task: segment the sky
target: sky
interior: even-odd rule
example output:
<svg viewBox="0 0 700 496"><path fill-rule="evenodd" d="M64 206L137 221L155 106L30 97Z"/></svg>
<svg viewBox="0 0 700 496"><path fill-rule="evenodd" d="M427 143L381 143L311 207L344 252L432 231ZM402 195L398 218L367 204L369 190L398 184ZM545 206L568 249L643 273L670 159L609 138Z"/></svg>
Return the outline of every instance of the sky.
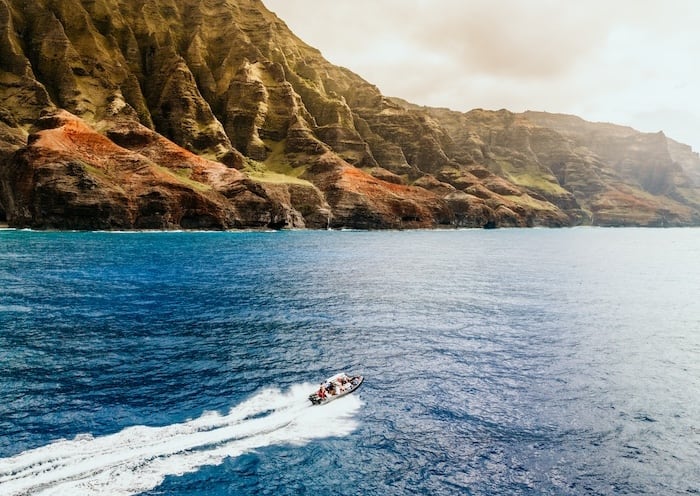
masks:
<svg viewBox="0 0 700 496"><path fill-rule="evenodd" d="M644 132L661 132L700 151L700 0L288 0L262 0L268 9L276 13L303 40L316 48L333 64L344 66L378 87L384 95L403 98L413 103L465 111L475 108L506 109L516 112L534 110L578 115L586 120L627 125Z"/></svg>

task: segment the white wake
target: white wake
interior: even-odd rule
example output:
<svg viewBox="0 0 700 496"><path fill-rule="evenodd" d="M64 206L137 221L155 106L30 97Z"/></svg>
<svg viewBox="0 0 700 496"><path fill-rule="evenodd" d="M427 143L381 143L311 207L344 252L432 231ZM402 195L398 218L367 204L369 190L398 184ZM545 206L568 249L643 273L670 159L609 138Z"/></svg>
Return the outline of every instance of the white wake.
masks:
<svg viewBox="0 0 700 496"><path fill-rule="evenodd" d="M208 413L194 420L162 427L133 426L114 434L94 438L89 435L80 435L71 440L62 440L0 460L0 495L61 495L70 494L93 495L131 495L149 490L159 485L167 475L179 475L195 471L203 466L220 464L226 457L234 457L257 448L282 444L300 445L317 438L345 436L358 426L353 417L362 405L358 395L351 395L322 406L311 406L307 398L314 385L300 384L283 393L278 390L265 390L235 407L226 415Z"/></svg>

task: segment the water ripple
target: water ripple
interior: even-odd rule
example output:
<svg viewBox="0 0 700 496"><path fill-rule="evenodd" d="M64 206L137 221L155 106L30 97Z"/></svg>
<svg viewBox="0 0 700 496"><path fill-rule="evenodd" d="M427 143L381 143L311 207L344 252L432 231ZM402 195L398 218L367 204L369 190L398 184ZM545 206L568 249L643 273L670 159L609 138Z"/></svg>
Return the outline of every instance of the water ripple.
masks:
<svg viewBox="0 0 700 496"><path fill-rule="evenodd" d="M700 492L697 462L700 457L700 312L695 301L700 287L695 268L700 247L697 230L631 230L577 229L429 232L140 233L74 233L0 232L0 432L0 493L22 492L36 487L90 491L79 479L106 493L183 494L359 494L670 495ZM304 395L322 378L342 369L364 373L366 381L345 413L319 409L321 417L308 417ZM229 415L270 389L291 401L277 410L261 404L236 421ZM276 424L296 404L306 426L301 432ZM76 458L83 447L98 449L95 460ZM221 426L198 432L200 423L214 419ZM21 463L37 455L36 467Z"/></svg>

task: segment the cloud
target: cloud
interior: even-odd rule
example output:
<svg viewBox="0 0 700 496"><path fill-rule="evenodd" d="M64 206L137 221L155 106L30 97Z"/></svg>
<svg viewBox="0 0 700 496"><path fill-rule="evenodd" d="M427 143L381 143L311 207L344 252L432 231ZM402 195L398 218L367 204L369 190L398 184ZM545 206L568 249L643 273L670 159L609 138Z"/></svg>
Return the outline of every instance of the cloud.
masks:
<svg viewBox="0 0 700 496"><path fill-rule="evenodd" d="M695 0L589 0L585 2L566 0L328 0L264 0L267 6L278 13L303 40L320 49L330 62L346 66L377 86L387 95L398 96L419 104L448 107L459 110L474 108L507 108L516 112L529 109L574 113L586 119L611 121L651 132L662 130L700 150L700 100L695 93L700 84L700 68L695 60L700 50L700 11Z"/></svg>
<svg viewBox="0 0 700 496"><path fill-rule="evenodd" d="M560 2L533 0L526 2L512 0L497 2L480 0L468 2L437 2L442 8L423 13L415 30L424 45L444 52L451 53L463 68L477 74L488 74L513 78L549 78L567 72L577 59L599 48L604 38L604 32L607 26L592 16L590 11ZM577 33L576 27L585 21L589 28L584 33Z"/></svg>

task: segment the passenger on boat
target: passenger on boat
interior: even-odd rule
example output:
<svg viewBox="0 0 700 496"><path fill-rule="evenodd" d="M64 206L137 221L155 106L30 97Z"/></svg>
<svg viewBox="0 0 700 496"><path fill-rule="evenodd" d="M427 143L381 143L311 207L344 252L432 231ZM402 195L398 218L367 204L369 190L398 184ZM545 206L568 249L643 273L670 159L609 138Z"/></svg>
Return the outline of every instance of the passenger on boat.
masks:
<svg viewBox="0 0 700 496"><path fill-rule="evenodd" d="M326 392L323 384L321 384L321 386L318 391L318 398L322 400L326 398Z"/></svg>

